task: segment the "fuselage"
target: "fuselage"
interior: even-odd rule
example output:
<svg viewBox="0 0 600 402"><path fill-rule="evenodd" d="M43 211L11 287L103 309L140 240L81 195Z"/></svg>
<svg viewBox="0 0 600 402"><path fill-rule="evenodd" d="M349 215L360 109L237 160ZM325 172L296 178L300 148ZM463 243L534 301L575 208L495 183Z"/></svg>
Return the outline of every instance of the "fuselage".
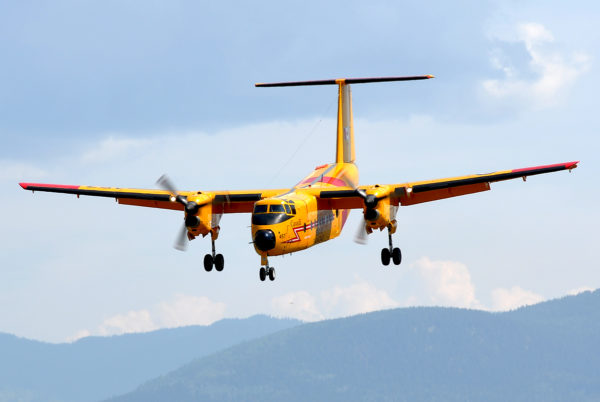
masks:
<svg viewBox="0 0 600 402"><path fill-rule="evenodd" d="M286 193L259 201L255 204L252 216L252 235L256 252L263 257L281 255L296 252L339 236L346 222L350 209L329 209L325 204L327 200L317 198L306 190L315 188L330 189L341 187L355 188L358 184L358 169L354 163L333 163L317 167L314 171Z"/></svg>

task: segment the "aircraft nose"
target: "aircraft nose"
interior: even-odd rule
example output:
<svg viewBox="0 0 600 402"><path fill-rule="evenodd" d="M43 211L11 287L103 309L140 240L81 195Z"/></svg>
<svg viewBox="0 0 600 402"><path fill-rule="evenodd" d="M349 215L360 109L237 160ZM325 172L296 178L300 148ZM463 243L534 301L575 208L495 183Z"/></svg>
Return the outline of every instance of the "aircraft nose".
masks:
<svg viewBox="0 0 600 402"><path fill-rule="evenodd" d="M275 236L273 231L269 229L265 230L258 230L255 234L254 242L257 248L262 251L267 251L272 249L275 247L276 241Z"/></svg>

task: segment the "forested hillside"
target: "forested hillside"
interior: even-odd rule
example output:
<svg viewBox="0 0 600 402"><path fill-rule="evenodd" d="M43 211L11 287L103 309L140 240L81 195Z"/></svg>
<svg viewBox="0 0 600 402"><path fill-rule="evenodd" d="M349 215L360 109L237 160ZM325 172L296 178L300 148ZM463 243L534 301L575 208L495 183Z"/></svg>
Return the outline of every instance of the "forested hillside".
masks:
<svg viewBox="0 0 600 402"><path fill-rule="evenodd" d="M168 401L245 400L278 401L334 400L447 401L600 401L600 290L503 313L496 313L448 308L404 308L303 325L249 342L197 360L165 376L145 384L134 392L111 401Z"/></svg>
<svg viewBox="0 0 600 402"><path fill-rule="evenodd" d="M297 320L283 320L262 316L256 316L245 319L226 319L207 326L193 326L160 330L152 332L108 337L88 337L73 343L52 344L29 340L6 334L0 334L0 402L28 401L95 401L132 390L142 382L173 370L195 358L199 358L236 344L300 324Z"/></svg>

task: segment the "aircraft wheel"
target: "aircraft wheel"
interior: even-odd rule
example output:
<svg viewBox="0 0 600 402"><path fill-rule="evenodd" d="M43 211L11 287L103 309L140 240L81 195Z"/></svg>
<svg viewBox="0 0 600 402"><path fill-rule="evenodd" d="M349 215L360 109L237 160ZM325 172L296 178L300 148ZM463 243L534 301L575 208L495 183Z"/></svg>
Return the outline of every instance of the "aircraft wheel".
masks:
<svg viewBox="0 0 600 402"><path fill-rule="evenodd" d="M265 281L267 273L264 267L261 267L259 271L259 277L261 281Z"/></svg>
<svg viewBox="0 0 600 402"><path fill-rule="evenodd" d="M394 248L392 252L392 259L394 264L396 265L400 265L402 258L401 250L398 248Z"/></svg>
<svg viewBox="0 0 600 402"><path fill-rule="evenodd" d="M209 272L212 270L214 261L211 254L206 254L204 258L204 267L207 272Z"/></svg>
<svg viewBox="0 0 600 402"><path fill-rule="evenodd" d="M223 270L224 266L224 258L222 254L217 254L214 259L214 265L216 270L220 272L221 271Z"/></svg>
<svg viewBox="0 0 600 402"><path fill-rule="evenodd" d="M272 281L276 280L275 279L275 269L271 267L268 272L269 279Z"/></svg>
<svg viewBox="0 0 600 402"><path fill-rule="evenodd" d="M381 252L381 261L384 266L385 266L389 265L391 257L391 254L389 249L388 248L384 248Z"/></svg>

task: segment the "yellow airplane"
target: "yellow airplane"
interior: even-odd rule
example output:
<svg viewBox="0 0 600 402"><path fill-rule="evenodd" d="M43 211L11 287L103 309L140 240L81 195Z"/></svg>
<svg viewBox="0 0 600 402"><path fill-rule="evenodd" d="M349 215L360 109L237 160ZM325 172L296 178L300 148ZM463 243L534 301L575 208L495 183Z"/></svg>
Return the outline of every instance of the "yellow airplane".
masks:
<svg viewBox="0 0 600 402"><path fill-rule="evenodd" d="M396 214L399 207L491 190L489 185L494 182L565 170L576 169L578 161L427 181L390 184L358 185L358 169L355 163L354 134L350 84L431 79L432 75L403 77L355 78L328 80L256 84L257 87L274 87L316 85L338 85L337 140L335 162L321 165L292 188L239 191L178 191L165 175L156 182L163 190L115 188L28 183L19 183L22 188L28 190L114 198L122 204L184 211L184 225L174 247L185 250L186 242L200 236L211 235L212 252L204 257L204 269L211 272L213 265L218 272L224 268L223 254L215 254L215 241L219 236L221 214L236 213L251 213L251 230L254 247L261 258L260 280L275 280L275 269L269 265L268 257L296 252L335 238L340 235L351 209L363 209L364 227L360 227L359 243L375 230L387 229L389 245L381 250L382 265L400 264L402 257L400 249L393 246L392 237L397 228Z"/></svg>

